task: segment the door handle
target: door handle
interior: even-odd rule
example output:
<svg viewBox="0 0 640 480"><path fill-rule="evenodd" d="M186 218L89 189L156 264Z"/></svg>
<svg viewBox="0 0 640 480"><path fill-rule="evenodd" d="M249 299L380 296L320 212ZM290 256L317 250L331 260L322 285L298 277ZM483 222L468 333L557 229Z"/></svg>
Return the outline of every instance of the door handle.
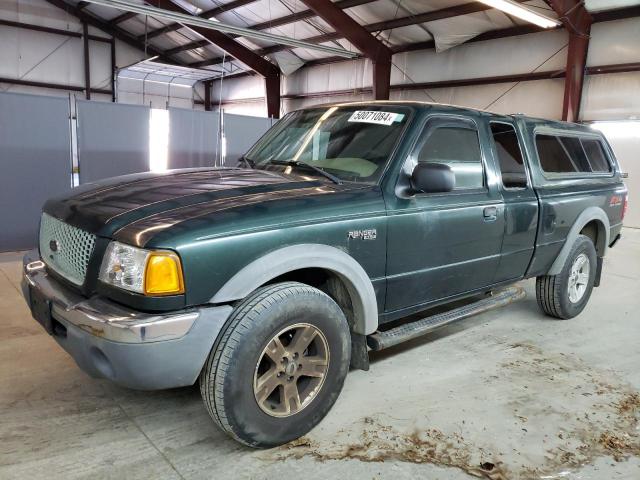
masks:
<svg viewBox="0 0 640 480"><path fill-rule="evenodd" d="M497 220L497 214L498 210L496 206L494 206L484 207L483 212L484 220L487 222L492 222L496 220Z"/></svg>

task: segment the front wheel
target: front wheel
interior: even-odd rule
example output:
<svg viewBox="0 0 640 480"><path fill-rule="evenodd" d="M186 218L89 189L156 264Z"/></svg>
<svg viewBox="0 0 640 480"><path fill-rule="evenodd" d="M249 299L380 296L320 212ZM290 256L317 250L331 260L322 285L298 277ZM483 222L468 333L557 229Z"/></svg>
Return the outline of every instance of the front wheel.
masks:
<svg viewBox="0 0 640 480"><path fill-rule="evenodd" d="M579 234L570 252L560 273L556 275L549 275L537 277L536 284L536 295L539 307L548 315L560 319L569 319L578 315L585 307L591 295L595 280L597 265L596 251L593 243L589 237Z"/></svg>
<svg viewBox="0 0 640 480"><path fill-rule="evenodd" d="M270 447L284 444L305 434L321 421L335 402L342 388L350 362L350 335L346 318L337 304L328 296L318 289L297 282L288 282L262 287L240 303L233 312L219 340L210 355L200 376L201 394L210 415L220 427L238 441L253 447Z"/></svg>

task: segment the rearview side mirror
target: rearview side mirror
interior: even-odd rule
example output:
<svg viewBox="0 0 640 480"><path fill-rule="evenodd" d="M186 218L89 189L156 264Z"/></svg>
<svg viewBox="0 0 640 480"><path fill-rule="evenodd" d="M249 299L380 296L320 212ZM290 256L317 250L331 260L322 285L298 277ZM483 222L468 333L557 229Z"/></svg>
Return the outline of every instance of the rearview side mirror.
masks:
<svg viewBox="0 0 640 480"><path fill-rule="evenodd" d="M411 186L414 191L428 193L443 193L453 191L455 184L455 174L447 164L425 162L416 164L411 176Z"/></svg>

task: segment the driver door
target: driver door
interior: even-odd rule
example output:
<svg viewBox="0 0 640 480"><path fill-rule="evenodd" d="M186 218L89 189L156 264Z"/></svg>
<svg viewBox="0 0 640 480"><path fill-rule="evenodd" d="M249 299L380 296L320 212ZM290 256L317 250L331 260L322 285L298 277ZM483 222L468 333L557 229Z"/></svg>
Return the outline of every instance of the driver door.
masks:
<svg viewBox="0 0 640 480"><path fill-rule="evenodd" d="M407 188L398 187L394 198L388 199L388 239L386 311L389 313L411 307L418 307L491 285L499 263L504 231L504 205L492 175L487 175L487 158L481 147L480 133L476 122L466 117L443 116L429 118L411 154L404 165L401 175L407 182L417 162L431 162L447 164L453 171L456 179L453 191L445 193L416 193Z"/></svg>

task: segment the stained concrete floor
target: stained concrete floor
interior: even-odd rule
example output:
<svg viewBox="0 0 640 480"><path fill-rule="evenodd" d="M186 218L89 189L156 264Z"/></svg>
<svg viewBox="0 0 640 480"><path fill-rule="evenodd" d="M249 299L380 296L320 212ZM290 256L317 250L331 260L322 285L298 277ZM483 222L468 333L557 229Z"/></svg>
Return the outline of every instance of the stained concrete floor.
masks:
<svg viewBox="0 0 640 480"><path fill-rule="evenodd" d="M30 317L19 293L19 263L17 254L0 254L0 479L107 478L120 479L275 478L387 478L466 479L476 477L499 479L640 479L640 344L640 230L625 229L623 241L607 255L602 286L596 290L585 312L573 321L555 321L542 316L536 305L533 281L523 282L528 298L498 311L486 313L384 353L373 355L370 372L351 371L337 405L317 428L295 444L267 451L248 450L221 434L207 416L196 387L148 393L127 390L86 376Z"/></svg>

